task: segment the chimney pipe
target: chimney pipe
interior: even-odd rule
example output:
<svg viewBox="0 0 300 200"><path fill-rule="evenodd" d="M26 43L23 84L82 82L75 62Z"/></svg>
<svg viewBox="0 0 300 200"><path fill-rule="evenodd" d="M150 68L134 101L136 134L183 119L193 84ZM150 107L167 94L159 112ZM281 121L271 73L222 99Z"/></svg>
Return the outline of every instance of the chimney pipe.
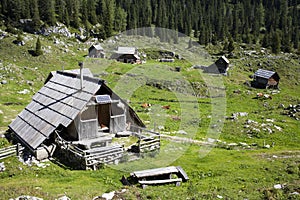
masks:
<svg viewBox="0 0 300 200"><path fill-rule="evenodd" d="M83 62L79 62L78 64L80 68L80 89L83 89Z"/></svg>

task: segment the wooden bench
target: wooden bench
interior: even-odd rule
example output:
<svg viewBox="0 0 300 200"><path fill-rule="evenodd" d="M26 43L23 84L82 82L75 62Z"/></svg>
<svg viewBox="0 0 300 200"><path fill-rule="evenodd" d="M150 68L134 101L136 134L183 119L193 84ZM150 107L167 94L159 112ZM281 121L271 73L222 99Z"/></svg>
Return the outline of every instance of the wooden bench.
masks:
<svg viewBox="0 0 300 200"><path fill-rule="evenodd" d="M164 184L171 183L176 183L176 186L180 186L181 182L186 181L189 179L187 175L183 169L179 166L175 167L176 166L170 166L168 167L158 168L146 170L132 172L130 175L134 178L138 180L136 181L141 184L143 189L144 188L148 185Z"/></svg>
<svg viewBox="0 0 300 200"><path fill-rule="evenodd" d="M142 180L138 181L142 186L143 189L148 185L165 184L168 183L176 183L176 186L180 186L180 184L182 181L182 179L180 178L173 178L175 179L171 179L155 180Z"/></svg>

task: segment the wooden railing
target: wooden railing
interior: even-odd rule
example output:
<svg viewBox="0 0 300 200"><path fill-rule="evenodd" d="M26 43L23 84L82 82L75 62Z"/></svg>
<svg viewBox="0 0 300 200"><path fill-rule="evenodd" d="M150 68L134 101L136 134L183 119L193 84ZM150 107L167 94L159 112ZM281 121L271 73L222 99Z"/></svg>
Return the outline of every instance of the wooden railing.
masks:
<svg viewBox="0 0 300 200"><path fill-rule="evenodd" d="M23 147L19 144L15 144L17 145L14 145L0 149L0 160L1 160L8 157L12 156L16 156L20 154L21 151L23 151L24 147Z"/></svg>
<svg viewBox="0 0 300 200"><path fill-rule="evenodd" d="M159 133L136 126L133 125L133 128L139 130L133 133L134 135L135 136L139 138L138 145L139 152L142 153L153 151L160 149L160 135Z"/></svg>
<svg viewBox="0 0 300 200"><path fill-rule="evenodd" d="M100 164L104 164L118 162L123 156L124 151L124 147L120 145L109 146L103 147L99 147L86 150L81 149L75 145L70 142L67 141L62 138L57 134L59 136L56 138L56 142L60 144L61 148L65 149L66 150L72 154L84 160L85 164L86 165L81 167L83 168L90 169L88 168L96 169L96 166Z"/></svg>

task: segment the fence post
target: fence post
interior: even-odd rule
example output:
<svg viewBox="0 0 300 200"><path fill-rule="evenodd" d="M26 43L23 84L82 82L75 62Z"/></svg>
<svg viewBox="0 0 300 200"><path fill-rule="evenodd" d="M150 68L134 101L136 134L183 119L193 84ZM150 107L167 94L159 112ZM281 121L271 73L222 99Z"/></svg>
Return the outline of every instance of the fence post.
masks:
<svg viewBox="0 0 300 200"><path fill-rule="evenodd" d="M19 148L19 143L17 143L16 146L16 154L17 158L19 156L19 152L20 146Z"/></svg>

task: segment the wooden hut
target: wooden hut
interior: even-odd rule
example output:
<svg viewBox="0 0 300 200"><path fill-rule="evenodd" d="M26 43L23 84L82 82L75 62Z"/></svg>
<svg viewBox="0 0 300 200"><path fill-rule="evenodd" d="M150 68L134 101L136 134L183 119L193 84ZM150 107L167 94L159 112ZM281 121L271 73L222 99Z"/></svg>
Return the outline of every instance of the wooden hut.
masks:
<svg viewBox="0 0 300 200"><path fill-rule="evenodd" d="M117 51L113 54L112 58L117 60L118 61L126 63L135 63L140 62L140 57L138 55L138 50L134 47L118 47Z"/></svg>
<svg viewBox="0 0 300 200"><path fill-rule="evenodd" d="M112 137L119 133L128 132L138 132L145 126L138 116L128 104L112 91L102 80L92 77L90 71L81 69L79 74L74 71L63 71L51 72L45 84L33 97L31 102L26 107L8 127L14 134L19 142L33 153L39 160L52 156L55 151L62 155L72 163L73 162L81 168L85 168L96 163L106 163L120 158L123 151L123 147L119 145L111 146ZM77 164L79 159L82 164Z"/></svg>
<svg viewBox="0 0 300 200"><path fill-rule="evenodd" d="M278 89L279 82L280 78L277 72L262 69L258 69L255 73L253 77L252 87L253 86L259 88L273 88Z"/></svg>
<svg viewBox="0 0 300 200"><path fill-rule="evenodd" d="M229 60L224 56L223 56L219 58L215 63L217 67L219 72L223 74L227 73L227 72L229 68Z"/></svg>
<svg viewBox="0 0 300 200"><path fill-rule="evenodd" d="M214 73L226 75L229 68L229 60L224 56L222 56L211 65L205 68L203 68L204 70L204 72L209 73Z"/></svg>
<svg viewBox="0 0 300 200"><path fill-rule="evenodd" d="M98 45L93 45L87 50L89 51L88 56L92 58L104 58L105 56L104 50L101 45L97 44Z"/></svg>

